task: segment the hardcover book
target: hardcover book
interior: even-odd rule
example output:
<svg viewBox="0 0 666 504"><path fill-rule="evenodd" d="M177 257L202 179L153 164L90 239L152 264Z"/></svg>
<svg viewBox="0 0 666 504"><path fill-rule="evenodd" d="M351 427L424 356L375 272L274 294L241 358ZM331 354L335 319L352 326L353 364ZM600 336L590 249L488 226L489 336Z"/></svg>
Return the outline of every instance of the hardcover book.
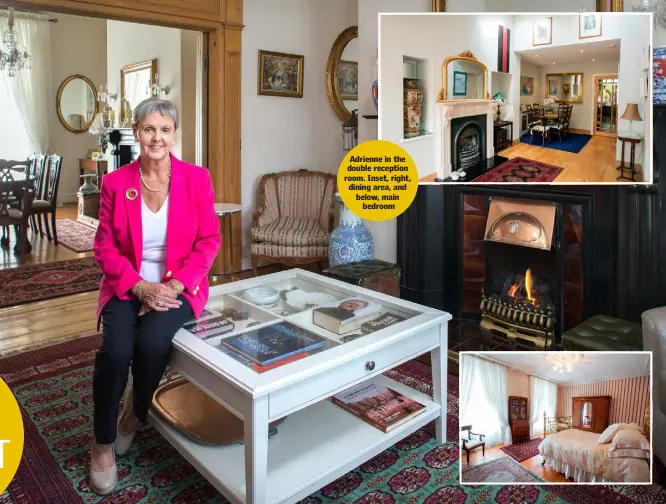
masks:
<svg viewBox="0 0 666 504"><path fill-rule="evenodd" d="M332 402L383 431L387 433L425 410L424 405L387 387L380 385L373 381L366 381L357 386L344 391L332 397Z"/></svg>
<svg viewBox="0 0 666 504"><path fill-rule="evenodd" d="M406 317L387 312L371 320L363 323L360 327L362 332L367 334L383 329L392 325L399 322L406 320Z"/></svg>
<svg viewBox="0 0 666 504"><path fill-rule="evenodd" d="M361 327L363 323L373 319L381 312L381 305L360 299L349 299L341 302L337 307L322 307L313 309L313 323L330 331L339 334L345 334L355 330Z"/></svg>
<svg viewBox="0 0 666 504"><path fill-rule="evenodd" d="M261 366L266 366L291 356L316 349L327 344L328 340L312 332L297 326L289 322L285 321L239 334L223 339L221 343L250 359Z"/></svg>
<svg viewBox="0 0 666 504"><path fill-rule="evenodd" d="M233 331L234 327L234 323L221 315L219 315L214 317L203 320L196 320L188 322L183 325L183 328L202 339L206 339L218 335Z"/></svg>

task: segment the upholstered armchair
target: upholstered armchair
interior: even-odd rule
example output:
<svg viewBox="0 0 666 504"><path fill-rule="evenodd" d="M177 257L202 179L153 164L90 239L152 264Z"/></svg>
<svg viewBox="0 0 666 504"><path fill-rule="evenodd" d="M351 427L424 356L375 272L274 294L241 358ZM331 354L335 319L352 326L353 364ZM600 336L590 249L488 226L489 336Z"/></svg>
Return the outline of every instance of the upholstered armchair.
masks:
<svg viewBox="0 0 666 504"><path fill-rule="evenodd" d="M328 238L333 228L336 181L335 175L322 172L303 170L267 174L262 177L260 185L260 207L253 215L251 258L253 271L256 276L259 259L289 265L319 262L320 269L328 256Z"/></svg>

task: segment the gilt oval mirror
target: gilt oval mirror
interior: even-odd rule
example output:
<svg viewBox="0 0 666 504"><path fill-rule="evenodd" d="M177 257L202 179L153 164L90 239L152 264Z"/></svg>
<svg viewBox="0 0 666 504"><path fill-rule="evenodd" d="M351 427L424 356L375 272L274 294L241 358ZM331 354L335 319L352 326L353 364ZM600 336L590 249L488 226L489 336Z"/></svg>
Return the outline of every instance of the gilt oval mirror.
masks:
<svg viewBox="0 0 666 504"><path fill-rule="evenodd" d="M82 75L76 74L66 78L60 86L57 93L56 102L56 108L58 117L60 121L67 130L76 133L81 133L87 131L91 125L98 110L98 95L95 87L91 80Z"/></svg>
<svg viewBox="0 0 666 504"><path fill-rule="evenodd" d="M439 101L446 101L476 99L489 99L488 86L487 67L476 58L469 50L458 55L450 57L445 60L443 64L443 76L442 89L439 96Z"/></svg>
<svg viewBox="0 0 666 504"><path fill-rule="evenodd" d="M340 120L345 121L352 117L352 111L358 110L358 26L351 26L343 31L336 39L331 49L327 65L326 78L327 92L330 104L336 115Z"/></svg>

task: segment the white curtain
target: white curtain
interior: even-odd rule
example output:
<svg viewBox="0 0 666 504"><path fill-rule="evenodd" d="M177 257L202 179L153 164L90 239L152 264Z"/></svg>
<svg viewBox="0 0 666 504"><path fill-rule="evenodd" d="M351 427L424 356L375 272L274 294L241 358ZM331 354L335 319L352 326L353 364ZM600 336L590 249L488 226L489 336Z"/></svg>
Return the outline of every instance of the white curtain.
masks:
<svg viewBox="0 0 666 504"><path fill-rule="evenodd" d="M15 18L14 23L19 39L19 44L27 51L31 58L31 69L18 71L14 77L9 77L3 72L1 77L5 83L11 100L14 107L19 110L29 139L30 152L36 152L47 153L49 148L49 115L53 107L51 90L52 86L51 69L51 45L50 28L47 21L19 18ZM4 34L8 27L8 17L0 16L0 33Z"/></svg>
<svg viewBox="0 0 666 504"><path fill-rule="evenodd" d="M531 397L530 402L530 424L531 434L534 436L543 434L543 418L545 412L547 417L551 417L555 416L557 399L557 384L534 376L530 376L530 393Z"/></svg>
<svg viewBox="0 0 666 504"><path fill-rule="evenodd" d="M512 444L511 435L508 419L507 368L470 355L463 354L460 368L461 376L460 405L460 425L472 425L472 432L484 434L487 447L499 443Z"/></svg>

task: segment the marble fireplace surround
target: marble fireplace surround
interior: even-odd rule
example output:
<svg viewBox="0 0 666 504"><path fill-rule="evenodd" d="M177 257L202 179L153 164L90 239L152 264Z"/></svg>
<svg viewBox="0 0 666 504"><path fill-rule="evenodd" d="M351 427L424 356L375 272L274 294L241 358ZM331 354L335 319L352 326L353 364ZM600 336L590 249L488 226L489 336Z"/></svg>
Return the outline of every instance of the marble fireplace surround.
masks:
<svg viewBox="0 0 666 504"><path fill-rule="evenodd" d="M452 142L452 136L451 125L452 119L456 118L473 116L485 114L487 118L486 127L486 142L485 140L486 151L484 160L494 156L493 128L494 118L494 113L497 107L496 101L484 99L468 99L470 100L451 101L438 103L441 110L442 132L441 137L442 161L441 172L445 178L451 173L452 167L452 156L451 152Z"/></svg>

